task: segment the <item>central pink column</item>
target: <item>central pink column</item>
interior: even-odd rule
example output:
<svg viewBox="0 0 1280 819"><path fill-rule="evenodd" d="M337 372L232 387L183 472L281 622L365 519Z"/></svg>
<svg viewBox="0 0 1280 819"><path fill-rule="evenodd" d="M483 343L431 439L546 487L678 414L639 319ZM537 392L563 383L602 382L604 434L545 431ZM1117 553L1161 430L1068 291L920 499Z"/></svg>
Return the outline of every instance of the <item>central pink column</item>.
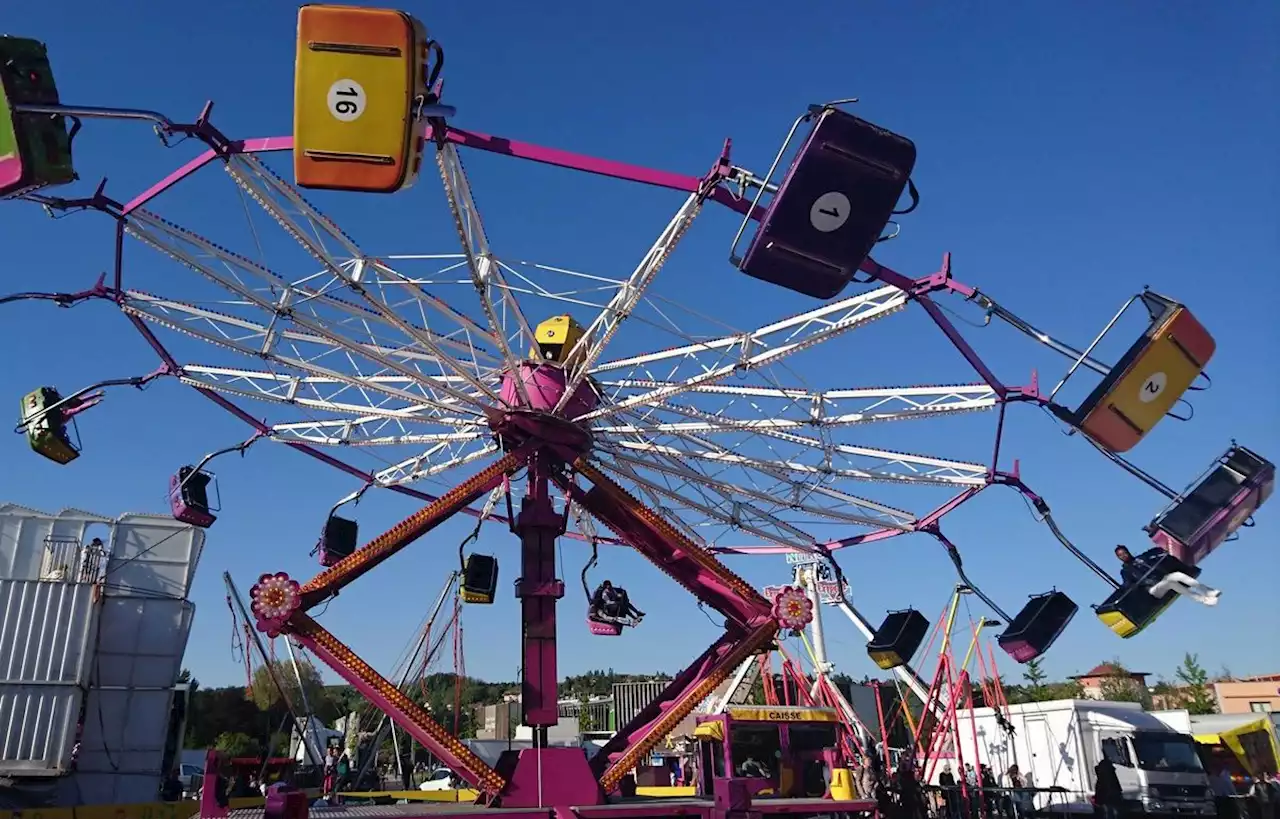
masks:
<svg viewBox="0 0 1280 819"><path fill-rule="evenodd" d="M516 595L521 599L523 629L522 710L524 724L533 727L534 747L519 751L508 784L499 801L506 808L600 805L605 798L581 748L575 746L548 748L548 728L558 723L555 606L564 593L564 582L556 578L555 546L564 519L556 512L548 493L549 461L539 452L529 463L528 491L516 523L522 550L522 576L516 583Z"/></svg>
<svg viewBox="0 0 1280 819"><path fill-rule="evenodd" d="M564 582L556 577L555 545L561 529L562 517L557 514L548 491L548 465L544 455L540 453L530 460L527 493L517 520L517 531L521 539L522 575L516 585L516 596L521 599L523 627L522 723L535 728L535 745L542 748L546 742L546 728L558 724L556 635L556 601L564 595Z"/></svg>

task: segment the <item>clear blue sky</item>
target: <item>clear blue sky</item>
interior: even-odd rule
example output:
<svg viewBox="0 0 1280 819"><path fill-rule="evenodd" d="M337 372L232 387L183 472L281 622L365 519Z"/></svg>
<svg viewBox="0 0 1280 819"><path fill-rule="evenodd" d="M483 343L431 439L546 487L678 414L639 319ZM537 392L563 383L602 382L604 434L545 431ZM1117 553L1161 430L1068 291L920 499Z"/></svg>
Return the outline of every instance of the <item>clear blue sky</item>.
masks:
<svg viewBox="0 0 1280 819"><path fill-rule="evenodd" d="M410 4L448 51L448 95L465 127L690 173L702 173L730 134L738 163L764 170L791 119L808 103L859 95L859 113L915 140L924 203L880 260L915 276L931 272L949 249L958 275L1064 337L1084 342L1143 283L1188 302L1218 340L1213 390L1198 395L1192 423L1165 422L1135 453L1137 461L1177 487L1191 480L1234 438L1274 458L1280 451L1276 260L1280 219L1278 14L1275 3L809 4L804 14L766 2L625 4L497 2ZM212 97L220 127L238 137L289 132L295 7L290 3L228 0L215 10L139 0L103 4L71 0L57 7L14 3L4 14L6 31L48 41L66 102L155 108L189 119ZM1277 500L1244 536L1208 561L1204 580L1225 590L1217 610L1179 603L1152 630L1129 642L1113 637L1087 611L1106 590L1054 544L1011 492L994 490L946 522L977 580L1008 607L1056 583L1082 603L1082 614L1047 658L1053 676L1077 673L1113 656L1141 671L1169 674L1186 650L1238 674L1280 671L1275 631ZM162 510L168 472L248 432L191 390L166 382L143 394L117 391L79 422L87 453L66 469L41 460L15 434L0 440L0 498L50 510L69 504L105 513ZM307 555L328 507L353 482L304 457L265 443L243 460L218 462L226 511L212 531L193 595L199 607L186 662L207 685L244 680L233 661L220 572L229 568L245 590L261 570L313 571ZM497 252L541 261L628 268L678 203L679 195L630 191L618 185L476 159L473 173ZM1104 561L1118 541L1136 545L1162 500L1032 409L1016 408L1005 447L1077 541ZM39 383L74 387L149 370L155 359L123 317L104 304L65 311L30 304L4 306L0 338L10 351L0 384L10 406ZM578 544L567 544L561 669L677 670L716 636L683 593L631 555L609 550L598 576L623 578L650 619L620 640L586 636L575 579L584 557ZM385 671L437 592L466 524L456 524L346 591L324 621ZM32 207L4 204L5 289L86 287L111 262L110 225L89 215L53 223ZM871 614L912 603L934 616L955 579L940 549L926 536L914 536L841 554L858 605ZM122 198L186 159L185 147L166 154L138 127L91 124L77 142L79 169L88 180L104 174ZM865 351L871 383L975 380L958 357L917 319ZM688 299L730 310L751 291L723 259L733 222L722 215L706 221L670 276L689 275ZM466 611L467 671L484 678L514 678L519 632L513 599ZM378 201L378 219L347 203L339 221L356 236L387 233L386 250L452 250L414 242L425 221L409 199ZM1034 366L1053 384L1065 363L1005 329L966 329L1008 382L1020 383ZM205 202L195 187L169 200L194 227L215 235L244 214ZM365 534L377 533L414 509L408 498L370 495L358 509ZM850 625L831 620L830 645L840 669L859 676L871 668ZM948 438L921 426L892 432L909 448L953 456ZM780 558L736 559L735 568L761 584L786 577ZM482 539L503 558L503 589L518 571L510 536L495 528ZM169 267L146 288L180 298L189 293L190 275ZM887 344L915 361L890 363Z"/></svg>

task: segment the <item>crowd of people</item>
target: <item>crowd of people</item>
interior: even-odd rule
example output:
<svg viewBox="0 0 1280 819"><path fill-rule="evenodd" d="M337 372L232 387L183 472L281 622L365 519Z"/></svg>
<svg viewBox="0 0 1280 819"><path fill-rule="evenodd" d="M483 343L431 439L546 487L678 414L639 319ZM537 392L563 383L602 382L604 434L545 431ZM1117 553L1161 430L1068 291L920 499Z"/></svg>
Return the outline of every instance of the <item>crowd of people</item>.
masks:
<svg viewBox="0 0 1280 819"><path fill-rule="evenodd" d="M853 782L857 797L876 801L880 815L886 819L971 819L975 817L1021 817L1030 815L1032 808L1032 789L1016 764L1010 765L1003 775L998 776L985 764L976 767L966 763L958 774L948 762L943 764L935 785L927 785L920 778L914 759L904 755L895 769L888 771L874 753L854 769Z"/></svg>

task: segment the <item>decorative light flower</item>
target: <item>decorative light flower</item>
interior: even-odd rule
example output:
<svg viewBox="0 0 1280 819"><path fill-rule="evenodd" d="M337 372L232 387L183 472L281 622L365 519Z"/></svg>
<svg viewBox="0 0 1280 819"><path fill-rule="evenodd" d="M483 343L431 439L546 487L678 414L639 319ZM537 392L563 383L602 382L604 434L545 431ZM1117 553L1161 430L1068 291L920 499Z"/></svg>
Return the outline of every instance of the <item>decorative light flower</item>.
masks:
<svg viewBox="0 0 1280 819"><path fill-rule="evenodd" d="M812 603L803 588L795 586L786 586L773 597L772 614L782 630L798 631L802 629L811 621L813 616Z"/></svg>
<svg viewBox="0 0 1280 819"><path fill-rule="evenodd" d="M250 591L252 612L258 620L257 627L273 636L279 632L291 614L300 607L300 585L285 573L280 572L275 574L263 574Z"/></svg>

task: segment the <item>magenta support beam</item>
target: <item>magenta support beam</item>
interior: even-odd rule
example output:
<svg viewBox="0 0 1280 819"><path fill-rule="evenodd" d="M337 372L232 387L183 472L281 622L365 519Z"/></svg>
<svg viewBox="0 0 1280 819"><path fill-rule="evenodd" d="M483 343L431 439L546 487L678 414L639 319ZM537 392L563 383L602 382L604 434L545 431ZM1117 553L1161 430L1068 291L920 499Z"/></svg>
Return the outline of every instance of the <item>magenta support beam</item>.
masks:
<svg viewBox="0 0 1280 819"><path fill-rule="evenodd" d="M563 524L562 517L556 513L548 489L549 470L546 456L540 453L529 464L528 491L517 519L516 530L521 539L522 575L516 585L516 596L520 598L524 625L522 684L523 724L534 727L539 740L534 743L538 748L545 745L545 729L558 723L556 631L556 601L564 595L564 582L556 577L555 545Z"/></svg>
<svg viewBox="0 0 1280 819"><path fill-rule="evenodd" d="M329 639L317 639L315 634L297 630L291 632L291 637L326 664L378 709L452 770L477 789L492 795L503 783L501 778L468 748L449 737L443 728L432 723L435 734L423 724L424 720L406 713L406 708L421 709L393 688L379 690L366 675L358 672L348 657L340 656L330 642L333 638L306 615L300 615L299 619L309 626L308 630L321 630ZM403 705L390 700L383 690L387 690L402 698ZM376 678L376 673L366 667L367 672ZM378 678L381 684L390 686L385 680Z"/></svg>
<svg viewBox="0 0 1280 819"><path fill-rule="evenodd" d="M647 736L664 714L680 701L687 698L688 694L701 680L710 675L715 668L734 647L746 637L746 631L734 624L692 663L682 671L644 708L627 724L621 727L591 761L592 770L598 776L604 773L608 766L637 741Z"/></svg>

